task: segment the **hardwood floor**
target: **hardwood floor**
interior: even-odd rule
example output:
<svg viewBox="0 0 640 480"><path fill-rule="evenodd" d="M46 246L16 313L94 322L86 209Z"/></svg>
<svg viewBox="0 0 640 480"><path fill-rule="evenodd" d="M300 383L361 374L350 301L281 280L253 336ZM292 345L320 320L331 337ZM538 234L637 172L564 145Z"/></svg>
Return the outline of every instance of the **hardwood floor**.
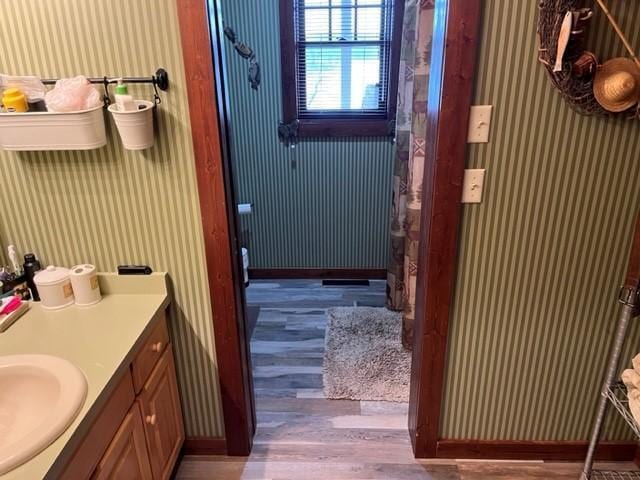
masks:
<svg viewBox="0 0 640 480"><path fill-rule="evenodd" d="M414 460L407 431L407 404L381 402L329 400L322 395L322 370L326 309L335 306L383 306L385 298L385 281L372 281L370 287L342 286L323 287L320 281L290 280L286 281L254 281L246 292L249 306L261 307L251 342L258 425L252 455L246 458L191 456L183 459L176 476L179 480L365 480L397 479L408 480L505 480L544 479L577 480L582 465L571 463L511 462L491 462L444 460L420 461Z"/></svg>

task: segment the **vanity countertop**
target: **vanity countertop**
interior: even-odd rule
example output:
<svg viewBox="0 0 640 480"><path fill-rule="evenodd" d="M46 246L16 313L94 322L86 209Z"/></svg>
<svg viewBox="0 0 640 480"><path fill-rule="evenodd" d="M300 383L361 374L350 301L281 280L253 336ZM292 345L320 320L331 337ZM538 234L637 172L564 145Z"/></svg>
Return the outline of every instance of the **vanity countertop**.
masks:
<svg viewBox="0 0 640 480"><path fill-rule="evenodd" d="M1 480L21 480L57 477L79 444L132 360L146 336L154 326L157 314L168 307L167 273L156 273L148 276L119 276L115 274L100 274L99 278L103 299L95 305L87 307L72 306L56 311L46 311L37 303L32 304L29 311L4 332L0 334L0 355L25 354L48 354L66 359L81 369L87 379L88 386L87 397L81 411L68 429L42 452L26 463L0 477Z"/></svg>

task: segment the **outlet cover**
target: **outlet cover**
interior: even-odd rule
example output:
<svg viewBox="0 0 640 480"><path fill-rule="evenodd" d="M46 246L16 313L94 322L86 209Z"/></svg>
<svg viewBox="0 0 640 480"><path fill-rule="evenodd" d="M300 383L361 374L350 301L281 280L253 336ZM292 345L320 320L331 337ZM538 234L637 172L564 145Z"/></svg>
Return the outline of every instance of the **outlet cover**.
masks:
<svg viewBox="0 0 640 480"><path fill-rule="evenodd" d="M492 105L479 105L477 106L473 106L472 105L470 115L468 137L468 143L488 143L489 139L492 111Z"/></svg>
<svg viewBox="0 0 640 480"><path fill-rule="evenodd" d="M462 203L481 203L482 199L483 190L485 174L485 169L466 169L464 177L463 186Z"/></svg>

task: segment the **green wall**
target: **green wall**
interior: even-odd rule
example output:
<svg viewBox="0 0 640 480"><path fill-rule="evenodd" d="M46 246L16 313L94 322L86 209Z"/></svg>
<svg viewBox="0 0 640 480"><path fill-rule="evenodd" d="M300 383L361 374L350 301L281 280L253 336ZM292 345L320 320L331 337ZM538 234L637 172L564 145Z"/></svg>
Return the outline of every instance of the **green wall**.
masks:
<svg viewBox="0 0 640 480"><path fill-rule="evenodd" d="M4 207L0 219L0 237L5 243L14 243L22 252L33 251L46 263L69 266L84 262L94 262L101 271L114 271L116 265L124 263L146 263L158 271L168 271L173 282L174 296L170 312L170 327L173 339L187 434L222 436L223 430L212 331L212 323L183 66L175 0L114 0L110 1L60 0L53 2L25 0L11 3L12 14L0 15L0 72L52 76L150 75L160 65L168 70L172 83L159 110L157 143L153 149L140 153L124 152L115 132L110 133L108 146L91 152L69 152L15 153L0 151L0 204ZM148 86L134 90L137 96L151 98L152 89ZM97 339L77 339L81 341L101 341Z"/></svg>
<svg viewBox="0 0 640 480"><path fill-rule="evenodd" d="M239 201L254 204L254 214L241 217L244 241L249 247L252 266L260 268L332 267L355 268L387 268L393 157L393 145L386 139L307 140L290 150L278 143L277 126L281 116L281 65L278 23L278 0L221 0L225 24L234 28L240 40L254 48L262 69L262 84L258 92L251 90L247 78L247 63L234 53L232 45L227 42L227 62L229 69L229 88L232 140Z"/></svg>
<svg viewBox="0 0 640 480"><path fill-rule="evenodd" d="M465 206L461 237L459 270L450 338L442 437L529 440L587 440L618 310L617 293L623 278L640 192L640 121L583 117L570 110L550 84L542 66L537 63L537 1L490 0L485 5L475 103L495 105L490 144L471 146L468 167L487 169L483 204ZM598 13L590 44L601 59L624 53L604 18ZM634 46L640 46L640 2L609 2ZM623 362L629 366L631 355L640 351L640 340L635 329ZM627 430L619 424L610 431L610 437L629 438Z"/></svg>
<svg viewBox="0 0 640 480"><path fill-rule="evenodd" d="M505 0L486 2L475 103L492 103L495 107L491 144L471 146L468 166L488 168L484 203L464 208L459 275L451 330L442 436L450 438L519 439L586 439L618 307L615 298L622 278L638 199L640 128L639 122L582 117L572 112L552 89L536 59L535 25L537 1L515 5ZM160 110L158 144L146 153L124 152L113 135L107 147L96 151L22 154L0 152L3 205L25 204L25 209L4 208L0 220L1 241L38 253L46 262L67 265L90 260L107 272L122 262L143 262L170 273L176 290L170 318L188 434L222 436L210 311L175 2L59 0L55 2L22 1L19 6L37 16L0 17L0 72L57 75L147 74L161 64L169 70L173 82ZM260 245L252 246L253 257L262 266L316 266L319 252L324 266L385 266L389 186L392 146L384 142L316 142L288 152L274 141L246 142L243 137L255 140L267 117L275 131L280 102L275 3L251 1L231 4L226 17L243 39L256 47L264 68L264 87L260 93L250 92L244 80L247 66L231 56L232 114L245 117L246 123L233 118L236 149L254 162L238 166L238 173L284 185L268 195L241 185L241 201L256 202L256 215L244 218L254 237L275 248L277 263L260 257ZM612 2L634 45L639 45L640 3ZM240 27L238 3L254 22L266 24L261 38L252 38L259 27ZM596 50L605 56L622 49L609 35ZM146 22L121 21L113 12L126 10ZM240 94L253 108L245 115L237 108ZM291 190L301 202L296 211L284 195ZM629 356L640 349L640 340L635 330ZM618 425L609 436L623 437L627 432ZM261 211L276 217L272 222L261 222ZM373 224L381 235L365 230Z"/></svg>

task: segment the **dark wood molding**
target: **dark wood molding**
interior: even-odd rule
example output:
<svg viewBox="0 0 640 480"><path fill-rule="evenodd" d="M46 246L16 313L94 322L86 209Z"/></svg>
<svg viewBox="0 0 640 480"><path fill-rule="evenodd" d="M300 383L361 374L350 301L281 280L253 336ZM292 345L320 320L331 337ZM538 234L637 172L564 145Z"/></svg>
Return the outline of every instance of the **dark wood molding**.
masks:
<svg viewBox="0 0 640 480"><path fill-rule="evenodd" d="M437 456L441 412L443 399L447 340L458 258L458 232L461 219L461 195L467 147L468 118L471 104L478 45L482 0L440 0L436 2L432 50L432 58L427 109L426 143L427 147L424 174L416 297L415 328L409 412L409 429L415 455L419 458L432 458Z"/></svg>
<svg viewBox="0 0 640 480"><path fill-rule="evenodd" d="M399 69L401 53L405 6L405 0L395 0L393 23L393 36L390 55L390 68L389 99L390 99L387 112L387 119L393 121L393 132L390 134L395 137L395 123L397 111L397 102L399 82Z"/></svg>
<svg viewBox="0 0 640 480"><path fill-rule="evenodd" d="M388 137L393 134L393 128L388 119L305 119L299 119L298 137L330 137L334 138L341 137Z"/></svg>
<svg viewBox="0 0 640 480"><path fill-rule="evenodd" d="M588 447L588 442L566 441L495 441L473 440L446 440L438 440L437 449L437 458L474 459L520 460L571 461L583 461L586 455ZM601 442L596 453L596 460L603 461L633 461L636 451L637 444L633 442Z"/></svg>
<svg viewBox="0 0 640 480"><path fill-rule="evenodd" d="M186 437L182 449L182 455L227 455L227 450L226 439L222 437L221 438L209 437Z"/></svg>
<svg viewBox="0 0 640 480"><path fill-rule="evenodd" d="M630 251L630 256L628 262L626 275L624 285L624 287L631 289L637 289L640 284L640 214L637 218Z"/></svg>
<svg viewBox="0 0 640 480"><path fill-rule="evenodd" d="M296 69L295 29L293 12L294 6L294 0L279 0L279 21L280 47L282 79L282 100L283 122L287 124L294 122L297 118L297 92Z"/></svg>
<svg viewBox="0 0 640 480"><path fill-rule="evenodd" d="M279 0L280 42L282 73L283 122L287 125L299 119L298 137L387 137L393 135L393 127L389 124L395 120L397 108L397 97L399 77L398 73L400 61L402 33L405 1L401 0L396 0L394 4L393 30L389 63L389 97L386 112L381 113L381 118L368 118L364 116L349 118L341 116L319 116L315 118L298 118L298 107L297 52L295 43L294 0Z"/></svg>
<svg viewBox="0 0 640 480"><path fill-rule="evenodd" d="M353 280L358 279L386 279L387 273L387 269L329 269L307 268L265 269L255 268L249 268L249 275L250 279L349 279Z"/></svg>
<svg viewBox="0 0 640 480"><path fill-rule="evenodd" d="M189 106L198 189L203 227L205 251L217 356L217 370L219 377L228 454L244 456L250 454L255 426L251 370L244 325L244 291L241 287L241 272L233 180L228 158L228 141L226 129L226 106L222 93L224 77L221 72L221 42L217 35L211 36L207 2L203 0L177 0ZM217 12L213 1L212 22L217 20Z"/></svg>

